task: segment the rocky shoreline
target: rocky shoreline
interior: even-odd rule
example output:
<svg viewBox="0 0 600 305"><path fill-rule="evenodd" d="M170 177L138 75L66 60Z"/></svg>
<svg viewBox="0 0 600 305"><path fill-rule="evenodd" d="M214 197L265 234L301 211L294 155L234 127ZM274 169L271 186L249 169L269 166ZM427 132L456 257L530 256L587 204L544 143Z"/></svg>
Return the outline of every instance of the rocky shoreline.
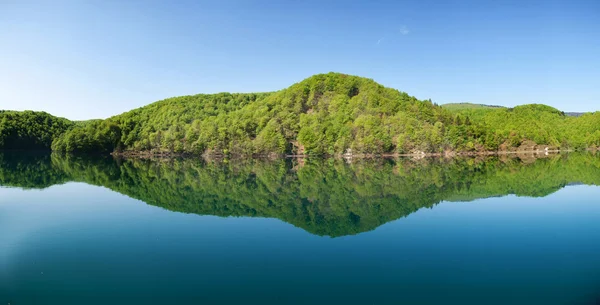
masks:
<svg viewBox="0 0 600 305"><path fill-rule="evenodd" d="M490 156L513 155L521 155L544 156L575 152L577 150L567 149L534 149L530 150L521 150L464 152L448 151L441 153L430 153L419 151L404 154L400 153L368 154L351 154L351 153L331 155L288 154L246 155L228 155L220 154L198 155L186 153L157 152L147 151L136 151L114 152L110 154L116 157L131 158L169 158L192 157L201 157L209 159L234 158L255 158L260 159L291 158L326 157L326 158L333 157L350 159L353 158L391 158L408 157L415 158L438 157L442 158L465 157ZM597 152L598 148L592 148L584 151Z"/></svg>

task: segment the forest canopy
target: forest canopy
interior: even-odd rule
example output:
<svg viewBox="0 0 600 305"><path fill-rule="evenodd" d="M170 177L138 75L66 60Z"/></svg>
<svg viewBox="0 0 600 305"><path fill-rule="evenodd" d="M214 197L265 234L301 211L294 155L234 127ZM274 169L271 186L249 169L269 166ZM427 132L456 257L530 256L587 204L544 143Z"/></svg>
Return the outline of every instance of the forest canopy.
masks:
<svg viewBox="0 0 600 305"><path fill-rule="evenodd" d="M0 148L43 148L66 152L182 154L233 155L272 155L295 154L331 155L348 153L357 154L393 154L494 151L503 150L515 150L525 145L558 149L588 149L600 146L600 112L573 117L549 106L534 104L511 108L464 105L444 108L428 100L419 100L403 92L382 86L370 79L337 73L315 75L278 92L237 94L228 93L206 94L169 98L107 119L75 123L39 112L0 112Z"/></svg>
<svg viewBox="0 0 600 305"><path fill-rule="evenodd" d="M9 149L43 149L47 150L50 149L52 142L57 138L75 125L74 123L66 119L56 117L44 112L25 111L21 112L0 110L0 148Z"/></svg>

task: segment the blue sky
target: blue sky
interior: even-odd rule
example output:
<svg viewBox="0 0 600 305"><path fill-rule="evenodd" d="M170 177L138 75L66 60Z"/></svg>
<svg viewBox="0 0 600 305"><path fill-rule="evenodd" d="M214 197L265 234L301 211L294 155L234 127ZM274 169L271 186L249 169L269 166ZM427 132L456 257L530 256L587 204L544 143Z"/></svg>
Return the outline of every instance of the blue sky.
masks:
<svg viewBox="0 0 600 305"><path fill-rule="evenodd" d="M511 106L528 103L544 103L566 111L600 111L600 1L468 1L340 1L336 0L276 1L241 0L221 1L113 1L109 0L61 1L0 0L0 109L41 110L72 119L105 118L167 97L199 93L269 91L282 89L313 74L333 71L364 76L422 99L430 98L436 103L469 102Z"/></svg>

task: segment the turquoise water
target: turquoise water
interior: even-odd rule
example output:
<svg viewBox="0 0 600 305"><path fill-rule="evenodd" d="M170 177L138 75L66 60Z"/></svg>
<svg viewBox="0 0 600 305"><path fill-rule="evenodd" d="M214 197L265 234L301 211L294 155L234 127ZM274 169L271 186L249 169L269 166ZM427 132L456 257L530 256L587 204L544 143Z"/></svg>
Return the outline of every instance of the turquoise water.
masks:
<svg viewBox="0 0 600 305"><path fill-rule="evenodd" d="M379 160L346 162L342 160L207 162L195 160L115 160L108 158L80 158L43 155L0 154L0 279L0 304L25 304L597 304L600 295L600 186L600 156L574 155L535 160L489 158L485 160Z"/></svg>

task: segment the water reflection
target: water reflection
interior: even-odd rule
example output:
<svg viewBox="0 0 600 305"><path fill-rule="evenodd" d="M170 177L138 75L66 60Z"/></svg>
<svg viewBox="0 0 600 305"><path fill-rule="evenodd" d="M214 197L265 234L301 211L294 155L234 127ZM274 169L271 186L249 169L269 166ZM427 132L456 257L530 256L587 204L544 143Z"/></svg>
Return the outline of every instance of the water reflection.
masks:
<svg viewBox="0 0 600 305"><path fill-rule="evenodd" d="M474 199L509 195L539 197L548 195L570 184L600 185L600 157L593 154L569 154L532 158L528 156L509 156L476 158L436 159L372 159L354 160L350 163L342 159L208 160L192 159L117 159L110 157L93 157L46 154L0 153L0 185L7 187L43 188L72 181L101 186L167 210L204 215L262 217L277 218L317 235L338 236L350 235L372 230L385 223L408 215L422 208L432 207L442 201L470 201Z"/></svg>

